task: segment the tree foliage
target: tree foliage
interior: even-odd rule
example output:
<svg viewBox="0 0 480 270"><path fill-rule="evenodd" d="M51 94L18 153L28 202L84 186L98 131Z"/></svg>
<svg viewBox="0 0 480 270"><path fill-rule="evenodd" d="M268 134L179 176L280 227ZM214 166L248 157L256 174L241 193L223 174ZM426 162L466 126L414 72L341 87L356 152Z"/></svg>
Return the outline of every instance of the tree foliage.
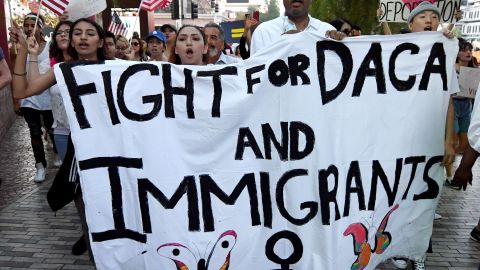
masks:
<svg viewBox="0 0 480 270"><path fill-rule="evenodd" d="M268 12L266 13L261 13L260 16L260 21L264 22L278 17L280 16L280 10L276 0L266 0L267 2Z"/></svg>
<svg viewBox="0 0 480 270"><path fill-rule="evenodd" d="M376 15L376 11L379 5L379 0L312 0L312 4L310 10L310 14L314 17L326 22L328 22L336 18L344 18L350 21L352 24L360 26L363 34L382 34L382 29L378 22ZM405 24L390 23L390 28L392 29L392 33L398 33L400 28L405 26Z"/></svg>
<svg viewBox="0 0 480 270"><path fill-rule="evenodd" d="M281 15L280 14L280 10L278 5L276 1L274 0L266 0L267 2L268 12L266 13L260 13L260 21L263 22L276 18ZM245 15L246 14L251 14L258 9L257 6L248 6L247 11L246 13L241 13L237 13L236 20L243 20Z"/></svg>

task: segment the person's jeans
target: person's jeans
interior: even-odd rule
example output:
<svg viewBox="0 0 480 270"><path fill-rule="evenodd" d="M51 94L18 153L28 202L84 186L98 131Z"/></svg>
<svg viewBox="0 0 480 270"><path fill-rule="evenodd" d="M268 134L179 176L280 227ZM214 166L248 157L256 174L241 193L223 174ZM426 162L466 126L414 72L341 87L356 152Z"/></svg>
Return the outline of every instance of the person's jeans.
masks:
<svg viewBox="0 0 480 270"><path fill-rule="evenodd" d="M68 135L54 134L54 138L56 149L57 149L58 157L63 161L65 157L68 141Z"/></svg>
<svg viewBox="0 0 480 270"><path fill-rule="evenodd" d="M36 164L37 163L42 163L45 168L47 166L45 157L45 153L44 146L42 138L42 119L48 133L53 143L54 140L52 129L53 120L53 116L51 110L42 111L26 107L24 107L21 109L26 122L29 128L31 138L31 142ZM53 150L56 152L55 145Z"/></svg>

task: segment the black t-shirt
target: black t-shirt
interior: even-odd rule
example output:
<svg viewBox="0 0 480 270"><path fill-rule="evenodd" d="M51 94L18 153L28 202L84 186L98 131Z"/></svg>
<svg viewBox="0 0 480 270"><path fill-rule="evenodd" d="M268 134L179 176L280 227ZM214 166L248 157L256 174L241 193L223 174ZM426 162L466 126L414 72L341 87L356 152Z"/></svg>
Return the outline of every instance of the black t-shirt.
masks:
<svg viewBox="0 0 480 270"><path fill-rule="evenodd" d="M0 61L4 59L5 58L2 48L0 48Z"/></svg>

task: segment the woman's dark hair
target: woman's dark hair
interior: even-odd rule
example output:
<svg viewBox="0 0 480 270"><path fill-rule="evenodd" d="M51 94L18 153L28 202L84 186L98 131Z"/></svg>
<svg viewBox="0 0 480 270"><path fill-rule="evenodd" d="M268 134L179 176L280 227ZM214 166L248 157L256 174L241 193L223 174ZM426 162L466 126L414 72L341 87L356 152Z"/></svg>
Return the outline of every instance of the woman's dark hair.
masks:
<svg viewBox="0 0 480 270"><path fill-rule="evenodd" d="M473 49L473 45L469 42L466 40L462 38L458 38L459 44L459 51L464 51L468 50L472 51ZM478 67L474 60L474 57L472 57L468 63L467 67ZM457 64L459 60L458 56L457 55L456 62Z"/></svg>
<svg viewBox="0 0 480 270"><path fill-rule="evenodd" d="M171 63L178 64L182 64L181 61L180 57L176 54L174 52L176 45L176 43L181 31L185 28L188 27L192 27L198 30L202 37L204 42L204 45L207 44L207 40L205 35L201 28L197 26L193 25L183 25L177 32L177 33L174 45L171 53L170 54L168 61ZM203 54L203 61L206 62L206 54Z"/></svg>
<svg viewBox="0 0 480 270"><path fill-rule="evenodd" d="M85 22L90 24L95 27L96 30L100 40L104 43L105 39L105 33L103 29L100 25L93 21L89 19L85 18L81 18L77 20L71 25L71 30L69 34L70 45L69 45L68 49L68 53L69 53L73 60L78 60L78 54L75 48L71 46L73 31L76 25L81 22ZM97 49L97 59L100 60L106 60L105 51L103 44L102 47Z"/></svg>
<svg viewBox="0 0 480 270"><path fill-rule="evenodd" d="M139 44L139 49L138 54L140 57L140 61L146 61L145 54L142 42L140 41L142 41L139 36L135 36L134 34L130 40L130 45L133 40L136 40Z"/></svg>
<svg viewBox="0 0 480 270"><path fill-rule="evenodd" d="M60 27L64 25L68 25L71 29L72 23L71 21L60 21L56 26L53 31L52 35L53 37L50 43L49 52L49 56L52 60L53 57L57 63L59 62L63 62L65 61L63 52L59 47L58 49L58 44L56 40L56 36L58 31ZM67 35L70 36L70 34Z"/></svg>
<svg viewBox="0 0 480 270"><path fill-rule="evenodd" d="M341 29L344 23L346 23L350 25L350 28L352 28L353 24L349 21L347 19L341 18L337 18L329 22L337 31L341 31Z"/></svg>

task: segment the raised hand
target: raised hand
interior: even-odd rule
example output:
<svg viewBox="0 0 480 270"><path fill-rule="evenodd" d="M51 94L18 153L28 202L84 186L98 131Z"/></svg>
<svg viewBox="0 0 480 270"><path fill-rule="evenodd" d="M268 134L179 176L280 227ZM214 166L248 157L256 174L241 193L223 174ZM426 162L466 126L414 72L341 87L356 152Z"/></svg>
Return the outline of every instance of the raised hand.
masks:
<svg viewBox="0 0 480 270"><path fill-rule="evenodd" d="M13 25L8 29L9 31L10 41L15 44L16 44L18 50L19 49L25 49L26 51L27 47L26 36L23 30L14 22L13 21Z"/></svg>
<svg viewBox="0 0 480 270"><path fill-rule="evenodd" d="M334 30L330 30L325 33L326 37L329 38L337 40L343 40L346 36L346 34L340 31Z"/></svg>
<svg viewBox="0 0 480 270"><path fill-rule="evenodd" d="M39 53L39 45L34 37L28 37L27 40L27 46L28 44L27 50L28 48L28 53L32 55L38 55Z"/></svg>

